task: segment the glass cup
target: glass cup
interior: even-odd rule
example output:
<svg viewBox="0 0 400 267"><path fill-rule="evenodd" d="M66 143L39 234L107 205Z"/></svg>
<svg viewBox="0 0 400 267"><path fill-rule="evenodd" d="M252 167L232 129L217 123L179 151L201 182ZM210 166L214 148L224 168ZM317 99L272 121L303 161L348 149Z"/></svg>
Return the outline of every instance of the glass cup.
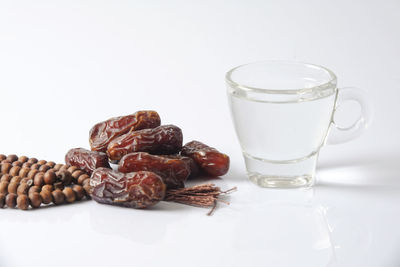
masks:
<svg viewBox="0 0 400 267"><path fill-rule="evenodd" d="M236 132L242 149L248 176L251 181L262 187L282 188L297 187L308 187L314 184L317 159L321 147L327 143L334 144L346 142L360 135L369 123L371 119L371 110L362 91L355 88L337 88L337 79L335 74L327 68L313 64L285 61L262 61L239 66L226 73L226 80L229 103ZM361 114L355 122L349 127L342 127L335 120L335 112L344 102L355 101L361 106Z"/></svg>

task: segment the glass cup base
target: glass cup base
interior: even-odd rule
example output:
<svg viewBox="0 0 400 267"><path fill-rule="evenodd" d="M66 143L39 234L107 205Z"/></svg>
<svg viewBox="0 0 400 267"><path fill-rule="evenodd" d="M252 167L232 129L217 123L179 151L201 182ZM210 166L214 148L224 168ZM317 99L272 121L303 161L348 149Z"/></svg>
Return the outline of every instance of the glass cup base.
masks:
<svg viewBox="0 0 400 267"><path fill-rule="evenodd" d="M272 188L299 188L310 187L314 184L315 170L317 158L317 154L314 155L301 160L291 161L271 161L263 159L255 158L245 153L244 156L248 176L251 181L261 187Z"/></svg>
<svg viewBox="0 0 400 267"><path fill-rule="evenodd" d="M294 188L307 187L311 187L313 183L313 177L308 175L298 176L276 176L264 175L257 173L248 173L249 179L251 181L259 186L269 188Z"/></svg>

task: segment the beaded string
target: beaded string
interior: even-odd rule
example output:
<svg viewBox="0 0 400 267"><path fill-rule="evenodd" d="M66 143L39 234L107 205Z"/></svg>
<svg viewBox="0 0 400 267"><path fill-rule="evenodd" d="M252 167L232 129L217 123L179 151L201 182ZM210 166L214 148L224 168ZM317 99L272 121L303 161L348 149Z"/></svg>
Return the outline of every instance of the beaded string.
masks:
<svg viewBox="0 0 400 267"><path fill-rule="evenodd" d="M56 164L51 161L39 160L22 156L19 157L13 154L7 156L0 154L0 207L17 208L24 210L31 208L39 208L42 204L47 205L53 203L57 205L79 201L85 197L89 199L89 190L90 188L89 181L90 175L74 166L70 166L63 164Z"/></svg>
<svg viewBox="0 0 400 267"><path fill-rule="evenodd" d="M0 153L0 208L8 207L24 210L39 208L42 204L45 205L53 204L58 205L79 201L85 198L90 200L90 176L84 171L74 166L70 166L63 164L56 164L51 161L40 160L23 156L19 157L13 154L6 156ZM215 209L217 202L229 203L220 199L221 195L227 194L237 189L234 188L224 191L212 184L206 184L185 188L168 190L164 201L170 201L193 206L204 207L212 208L208 214L210 216Z"/></svg>

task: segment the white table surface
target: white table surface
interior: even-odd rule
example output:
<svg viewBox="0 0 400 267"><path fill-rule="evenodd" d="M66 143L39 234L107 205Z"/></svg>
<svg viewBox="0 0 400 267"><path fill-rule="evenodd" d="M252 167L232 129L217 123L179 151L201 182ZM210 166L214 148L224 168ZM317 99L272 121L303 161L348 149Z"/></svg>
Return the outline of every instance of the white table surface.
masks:
<svg viewBox="0 0 400 267"><path fill-rule="evenodd" d="M21 155L62 162L65 152L72 147L88 147L88 131L93 124L113 116L132 113L141 109L155 109L160 113L163 123L174 123L183 129L185 141L197 139L216 147L231 156L231 170L221 179L211 180L225 189L236 186L239 190L229 196L230 206L220 204L213 217L206 216L207 210L171 203L162 203L149 210L137 210L101 205L91 201L24 212L19 210L0 209L0 267L41 266L301 266L400 267L400 137L399 115L400 3L396 1L155 1L28 1L0 1L0 106L1 110L0 153ZM338 75L340 86L357 86L366 90L375 107L375 119L368 131L357 140L341 145L324 147L320 154L316 186L308 190L275 190L258 188L247 180L239 146L231 122L225 94L224 74L230 67L262 59L285 59L305 61L327 66ZM206 182L198 179L192 183Z"/></svg>

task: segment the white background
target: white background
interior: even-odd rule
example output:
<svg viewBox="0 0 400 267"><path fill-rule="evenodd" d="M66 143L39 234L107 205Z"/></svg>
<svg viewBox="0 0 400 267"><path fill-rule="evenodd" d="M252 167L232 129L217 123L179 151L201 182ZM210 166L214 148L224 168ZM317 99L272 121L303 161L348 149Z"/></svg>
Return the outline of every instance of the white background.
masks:
<svg viewBox="0 0 400 267"><path fill-rule="evenodd" d="M88 132L93 124L114 116L132 113L141 109L154 109L160 113L163 123L174 123L183 129L185 141L197 139L215 147L231 156L231 170L223 179L214 181L225 188L238 186L239 190L230 197L231 206L222 206L212 217L205 216L206 210L163 202L151 210L132 210L100 205L92 201L25 212L8 209L0 210L0 267L39 266L191 266L329 266L400 267L400 195L400 151L399 100L400 67L400 1L111 1L0 1L0 147L3 154L15 154L62 162L65 152L72 147L88 147ZM304 61L327 66L339 76L339 86L357 86L367 91L375 110L374 122L366 133L355 141L341 145L325 147L321 152L316 185L312 190L270 190L257 188L247 181L239 145L232 126L225 94L224 73L236 65L263 59L284 59Z"/></svg>

